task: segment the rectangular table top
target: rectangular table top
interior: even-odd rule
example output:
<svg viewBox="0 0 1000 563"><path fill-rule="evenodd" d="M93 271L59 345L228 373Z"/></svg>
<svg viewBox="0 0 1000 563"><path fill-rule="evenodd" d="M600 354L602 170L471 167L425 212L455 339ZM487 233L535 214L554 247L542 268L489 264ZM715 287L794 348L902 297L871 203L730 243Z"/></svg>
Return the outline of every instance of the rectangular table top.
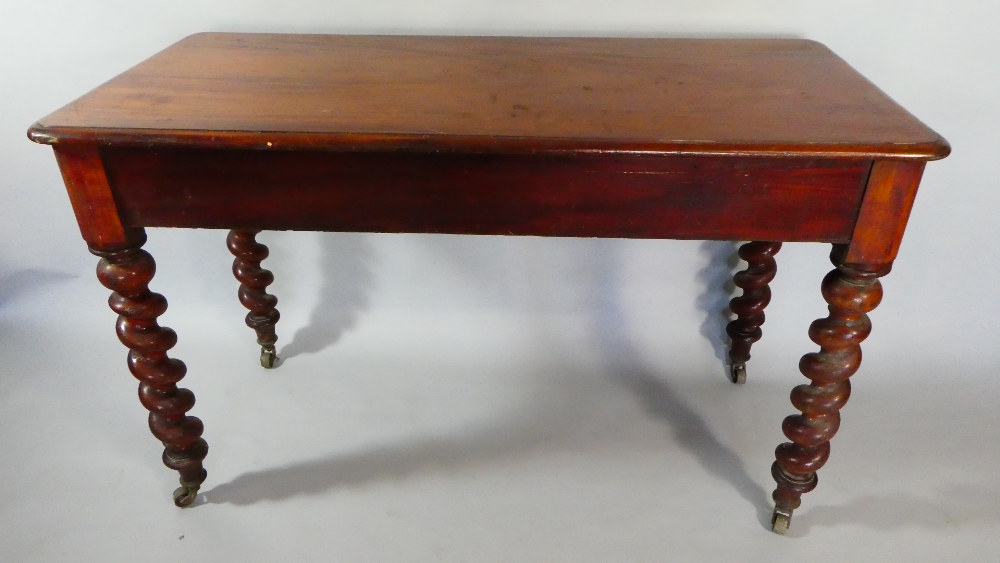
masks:
<svg viewBox="0 0 1000 563"><path fill-rule="evenodd" d="M908 113L823 45L803 39L643 39L306 35L207 33L189 36L33 125L28 136L41 143L95 141L103 144L346 150L399 150L516 153L553 152L620 152L661 154L807 155L841 157L935 159L948 155L948 142Z"/></svg>

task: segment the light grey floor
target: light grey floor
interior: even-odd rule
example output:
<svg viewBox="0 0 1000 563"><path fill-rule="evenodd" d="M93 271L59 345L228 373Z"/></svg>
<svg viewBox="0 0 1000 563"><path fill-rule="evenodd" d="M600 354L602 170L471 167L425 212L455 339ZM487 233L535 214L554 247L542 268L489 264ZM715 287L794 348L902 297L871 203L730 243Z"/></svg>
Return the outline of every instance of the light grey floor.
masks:
<svg viewBox="0 0 1000 563"><path fill-rule="evenodd" d="M902 267L886 280L886 303L872 314L875 328L828 465L784 538L766 531L773 483L768 472L792 385L805 381L794 368L801 353L812 350L804 328L824 311L817 284L828 267L822 245L786 245L763 341L754 348L747 386L728 384L718 357L733 245L722 243L268 234L281 312L278 370L262 370L229 274L222 232L174 233L151 229L149 247L161 266L152 288L166 294L172 305L162 321L181 335L174 354L185 361L210 446L208 480L196 507L178 511L169 500L177 477L159 463L160 447L148 432L101 287L88 266L6 273L0 287L0 499L0 545L7 561L539 561L987 561L996 556L1000 493L994 474L1000 461L1000 388L989 353L974 354L974 343L939 338L950 320L892 293L892 277L918 276Z"/></svg>

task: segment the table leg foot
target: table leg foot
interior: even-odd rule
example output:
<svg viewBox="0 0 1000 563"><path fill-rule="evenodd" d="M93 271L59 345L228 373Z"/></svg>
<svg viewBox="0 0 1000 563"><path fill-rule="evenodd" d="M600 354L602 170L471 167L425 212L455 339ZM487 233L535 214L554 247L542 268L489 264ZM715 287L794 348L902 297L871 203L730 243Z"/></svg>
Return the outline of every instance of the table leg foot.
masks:
<svg viewBox="0 0 1000 563"><path fill-rule="evenodd" d="M198 418L185 415L195 404L194 393L176 385L186 375L186 366L180 360L168 357L167 352L177 343L177 336L171 329L159 326L156 319L167 310L167 301L162 295L149 291L148 284L155 274L155 262L149 253L141 249L144 238L138 244L117 250L90 250L101 258L97 268L97 275L101 283L113 292L109 300L110 307L119 315L116 327L119 340L129 348L128 365L131 372L139 381L139 400L149 412L148 423L151 433L165 445L162 458L166 466L178 472L185 492L175 497L175 503L189 505L197 494L198 487L208 476L202 463L208 452L208 444L202 439L203 425Z"/></svg>
<svg viewBox="0 0 1000 563"><path fill-rule="evenodd" d="M730 372L731 381L736 384L744 384L746 381L746 363L742 361L731 361Z"/></svg>
<svg viewBox="0 0 1000 563"><path fill-rule="evenodd" d="M276 353L274 348L268 348L262 347L261 350L260 361L262 367L269 369L273 368L277 359Z"/></svg>
<svg viewBox="0 0 1000 563"><path fill-rule="evenodd" d="M789 528L792 516L792 511L775 508L771 517L772 532L784 536Z"/></svg>
<svg viewBox="0 0 1000 563"><path fill-rule="evenodd" d="M277 358L275 350L276 337L275 326L281 316L276 308L278 298L267 293L266 289L274 280L273 274L260 266L261 262L268 257L269 252L266 246L257 242L255 237L259 230L232 230L227 237L227 245L230 251L235 257L233 268L234 275L240 283L239 298L242 304L250 311L245 318L247 326L255 330L257 337L257 342L261 347L261 365L269 369L275 367Z"/></svg>
<svg viewBox="0 0 1000 563"><path fill-rule="evenodd" d="M820 351L804 355L799 364L800 371L811 383L796 386L791 395L791 403L802 413L785 418L782 427L784 434L791 441L778 445L772 474L777 486L772 496L776 504L776 514L790 515L801 503L801 495L815 489L818 481L817 472L827 461L830 453L830 442L840 426L840 411L849 399L851 389L849 379L859 368L861 360L860 344L870 334L871 326L867 313L876 308L882 297L882 288L878 278L888 273L892 264L872 265L841 263L836 246L831 258L836 268L823 279L822 293L829 307L829 316L813 322L809 330L810 339L820 346Z"/></svg>
<svg viewBox="0 0 1000 563"><path fill-rule="evenodd" d="M761 326L765 320L764 310L771 300L769 284L775 276L777 269L774 256L781 248L781 242L764 242L754 241L742 245L738 251L739 257L748 263L747 269L736 273L734 277L734 284L743 290L743 294L732 299L728 308L738 317L727 325L726 331L731 340L729 357L731 368L731 379L734 383L741 384L746 382L746 363L750 358L750 348L762 335Z"/></svg>
<svg viewBox="0 0 1000 563"><path fill-rule="evenodd" d="M200 488L200 483L188 483L181 480L181 486L174 491L173 496L175 505L180 508L185 508L191 505L197 497L197 494Z"/></svg>

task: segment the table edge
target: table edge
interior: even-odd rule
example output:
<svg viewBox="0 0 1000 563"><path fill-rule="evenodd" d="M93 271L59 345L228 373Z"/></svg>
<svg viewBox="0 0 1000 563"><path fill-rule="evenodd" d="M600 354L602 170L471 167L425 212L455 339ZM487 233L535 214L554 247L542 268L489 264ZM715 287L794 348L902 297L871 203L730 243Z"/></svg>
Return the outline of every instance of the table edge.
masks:
<svg viewBox="0 0 1000 563"><path fill-rule="evenodd" d="M35 143L51 145L74 144L93 144L115 146L214 148L270 150L322 150L342 152L429 152L515 154L591 154L598 153L664 155L745 156L777 157L794 156L841 158L860 158L931 161L947 157L951 151L950 144L940 136L922 143L886 143L878 144L840 143L754 143L715 141L667 140L647 141L632 140L429 134L395 134L288 132L217 130L49 127L37 122L27 130L27 137Z"/></svg>

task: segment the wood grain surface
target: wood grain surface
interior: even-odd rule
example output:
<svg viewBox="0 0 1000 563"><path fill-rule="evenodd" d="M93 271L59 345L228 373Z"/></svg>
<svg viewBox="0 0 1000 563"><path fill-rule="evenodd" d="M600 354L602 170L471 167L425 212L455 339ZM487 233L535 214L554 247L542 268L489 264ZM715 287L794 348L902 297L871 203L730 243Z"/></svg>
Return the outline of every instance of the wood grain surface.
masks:
<svg viewBox="0 0 1000 563"><path fill-rule="evenodd" d="M101 152L110 184L125 226L511 235L849 242L872 162L863 160L691 156L434 154L229 150L174 148L106 147Z"/></svg>
<svg viewBox="0 0 1000 563"><path fill-rule="evenodd" d="M886 160L874 162L850 247L843 259L844 264L890 264L895 260L925 167L925 162L906 162Z"/></svg>
<svg viewBox="0 0 1000 563"><path fill-rule="evenodd" d="M802 39L654 39L371 36L206 33L188 37L40 121L28 132L33 140L44 143L97 142L101 144L224 146L279 150L309 147L330 150L414 150L468 152L623 152L709 154L788 155L935 159L949 154L948 142L917 120L821 44Z"/></svg>

